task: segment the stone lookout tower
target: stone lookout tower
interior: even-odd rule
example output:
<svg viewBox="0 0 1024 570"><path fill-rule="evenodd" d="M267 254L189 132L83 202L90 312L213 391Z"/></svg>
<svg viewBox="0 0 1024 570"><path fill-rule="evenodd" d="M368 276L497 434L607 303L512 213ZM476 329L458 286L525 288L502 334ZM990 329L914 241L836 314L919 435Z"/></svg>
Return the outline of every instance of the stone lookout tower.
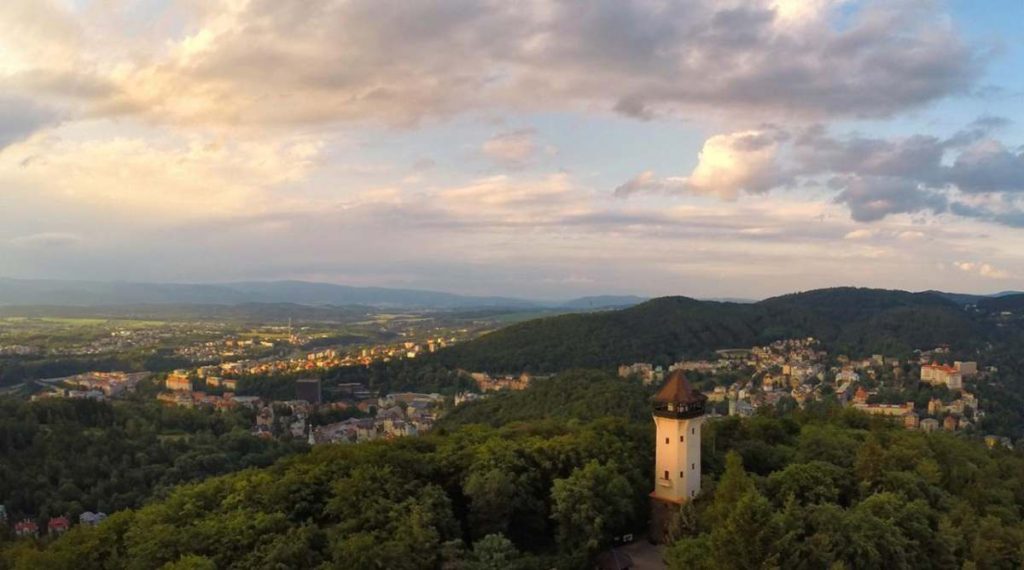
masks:
<svg viewBox="0 0 1024 570"><path fill-rule="evenodd" d="M654 398L653 418L656 425L656 451L654 489L650 496L652 501L651 540L662 542L668 524L681 505L697 496L700 491L701 467L701 429L707 397L691 387L681 369L672 372Z"/></svg>

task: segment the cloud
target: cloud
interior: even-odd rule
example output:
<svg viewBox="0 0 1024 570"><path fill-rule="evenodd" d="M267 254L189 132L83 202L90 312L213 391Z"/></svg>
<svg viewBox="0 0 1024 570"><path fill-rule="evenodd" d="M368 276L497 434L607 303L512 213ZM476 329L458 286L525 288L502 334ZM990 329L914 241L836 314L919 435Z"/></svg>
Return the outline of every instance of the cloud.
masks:
<svg viewBox="0 0 1024 570"><path fill-rule="evenodd" d="M589 2L584 6L565 0L514 3L467 0L437 0L410 3L399 0L311 0L295 3L266 1L168 4L166 20L184 23L161 35L140 35L137 24L114 12L105 19L34 0L12 0L0 17L0 43L8 48L6 88L31 88L86 115L136 113L171 122L253 126L375 120L400 125L482 109L571 110L600 108L643 119L666 113L756 117L842 117L885 116L972 88L983 61L963 41L944 13L929 2L784 2L762 0L729 7L710 0L675 2Z"/></svg>
<svg viewBox="0 0 1024 570"><path fill-rule="evenodd" d="M84 216L97 211L116 212L132 218L145 217L153 224L166 224L190 218L220 218L267 208L288 208L289 200L280 196L271 197L269 190L304 180L314 164L322 146L318 140L302 137L250 140L194 135L152 139L146 135L96 140L76 140L70 137L39 137L9 146L0 156L0 185L11 200L43 200L49 212L70 208ZM0 219L7 219L5 212L0 212Z"/></svg>
<svg viewBox="0 0 1024 570"><path fill-rule="evenodd" d="M901 178L869 176L846 176L833 179L832 185L842 191L835 197L835 202L845 204L849 207L853 220L860 222L872 222L880 220L889 215L903 213L913 213L928 210L938 213L947 210L947 201L942 194L922 189L913 182Z"/></svg>
<svg viewBox="0 0 1024 570"><path fill-rule="evenodd" d="M762 194L774 188L795 190L811 186L834 192L834 200L847 206L856 222L874 222L893 214L940 213L949 211L960 216L985 219L1010 226L1024 226L1024 208L1016 196L1024 193L1024 153L1013 153L991 135L1008 122L997 117L983 117L947 138L923 135L895 138L866 137L862 135L834 136L821 125L787 130L772 126L711 136L704 144L696 166L689 176L660 179L647 170L614 189L615 196L624 197L645 192L706 194L734 200L739 194Z"/></svg>
<svg viewBox="0 0 1024 570"><path fill-rule="evenodd" d="M725 199L734 199L742 192L759 195L787 181L787 175L781 170L777 157L780 142L786 139L786 134L773 128L716 135L706 140L698 158L698 163L689 176L658 178L653 171L645 171L617 187L614 191L616 197L626 197L641 193L660 193L689 192L715 196Z"/></svg>
<svg viewBox="0 0 1024 570"><path fill-rule="evenodd" d="M686 185L692 192L715 195L724 198L734 198L741 192L756 194L765 192L781 183L784 177L778 165L777 157L779 141L785 137L777 131L749 131L713 136L706 141L699 155L698 164L686 181Z"/></svg>
<svg viewBox="0 0 1024 570"><path fill-rule="evenodd" d="M873 237L877 235L877 230L860 228L847 233L843 237L848 240L854 240L867 239Z"/></svg>
<svg viewBox="0 0 1024 570"><path fill-rule="evenodd" d="M20 236L13 238L8 241L9 244L17 247L32 248L60 248L73 246L82 242L82 237L76 234L61 232L44 232L28 235Z"/></svg>
<svg viewBox="0 0 1024 570"><path fill-rule="evenodd" d="M623 198L642 193L670 193L678 191L684 191L687 187L687 181L685 177L680 177L660 178L652 171L648 170L641 173L629 180L614 189L614 196Z"/></svg>
<svg viewBox="0 0 1024 570"><path fill-rule="evenodd" d="M542 153L551 155L555 152L553 147L539 145L536 140L536 131L532 129L521 129L497 134L486 141L481 148L483 154L500 165L511 168L521 168L532 162Z"/></svg>
<svg viewBox="0 0 1024 570"><path fill-rule="evenodd" d="M0 96L0 151L11 144L23 140L44 127L53 125L59 122L59 113L55 110L44 107L24 99Z"/></svg>
<svg viewBox="0 0 1024 570"><path fill-rule="evenodd" d="M1024 153L1013 153L1000 142L985 138L958 155L950 170L949 180L961 190L969 193L992 192L1024 192Z"/></svg>
<svg viewBox="0 0 1024 570"><path fill-rule="evenodd" d="M954 263L955 267L964 272L976 274L986 278L997 279L1007 279L1011 277L1009 273L1003 270L999 269L988 263L984 262L976 262L958 261Z"/></svg>

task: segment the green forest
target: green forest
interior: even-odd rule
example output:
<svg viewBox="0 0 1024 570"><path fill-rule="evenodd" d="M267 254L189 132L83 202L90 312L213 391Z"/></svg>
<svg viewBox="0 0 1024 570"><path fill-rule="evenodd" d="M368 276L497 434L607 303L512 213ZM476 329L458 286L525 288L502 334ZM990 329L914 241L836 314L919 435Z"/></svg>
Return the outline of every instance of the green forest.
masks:
<svg viewBox="0 0 1024 570"><path fill-rule="evenodd" d="M8 542L0 556L2 568L195 568L582 569L624 533L645 531L653 460L653 423L647 413L650 391L640 386L596 372L574 371L520 393L469 404L428 436L354 445L324 446L260 467L181 486L142 507L119 512L97 527L77 527L58 540ZM822 402L785 414L766 412L748 419L709 419L703 432L703 493L671 523L673 542L666 555L671 568L934 568L1019 569L1024 561L1024 455L949 434L912 433L888 422Z"/></svg>
<svg viewBox="0 0 1024 570"><path fill-rule="evenodd" d="M986 313L971 313L950 300L936 294L849 288L834 288L789 295L748 304L701 301L683 297L663 297L623 310L549 317L515 324L439 353L435 360L452 367L497 372L556 372L572 368L612 368L625 363L644 361L666 366L681 359L707 357L717 349L750 347L780 339L810 337L820 339L831 352L862 356L878 353L904 358L914 350L948 344L969 350L992 340L1017 341L1020 335L1019 327L995 326Z"/></svg>
<svg viewBox="0 0 1024 570"><path fill-rule="evenodd" d="M2 397L0 407L0 499L11 522L27 516L44 520L52 516L68 515L76 519L82 511L110 512L139 506L153 495L160 495L176 485L250 467L265 467L282 456L305 449L304 445L262 440L248 434L251 419L242 411L228 413L163 406L155 402L99 402L87 400L44 400L30 403Z"/></svg>

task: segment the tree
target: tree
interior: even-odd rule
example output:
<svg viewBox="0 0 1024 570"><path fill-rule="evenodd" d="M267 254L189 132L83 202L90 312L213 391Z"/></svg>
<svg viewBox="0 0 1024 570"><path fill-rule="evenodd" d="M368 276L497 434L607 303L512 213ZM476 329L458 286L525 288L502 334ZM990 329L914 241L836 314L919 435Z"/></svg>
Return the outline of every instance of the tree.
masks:
<svg viewBox="0 0 1024 570"><path fill-rule="evenodd" d="M472 552L464 566L465 570L508 570L521 555L511 541L502 534L489 534L474 544Z"/></svg>
<svg viewBox="0 0 1024 570"><path fill-rule="evenodd" d="M512 476L507 470L491 469L483 472L472 472L464 486L464 492L470 500L470 531L475 538L507 532L513 508L516 489Z"/></svg>
<svg viewBox="0 0 1024 570"><path fill-rule="evenodd" d="M726 467L720 480L715 488L714 501L708 511L708 519L713 526L724 522L735 505L747 494L754 491L754 484L744 468L741 456L735 451L730 451L726 457Z"/></svg>
<svg viewBox="0 0 1024 570"><path fill-rule="evenodd" d="M165 564L161 570L216 570L217 566L213 561L206 557L197 555L185 555L174 562Z"/></svg>
<svg viewBox="0 0 1024 570"><path fill-rule="evenodd" d="M615 533L624 531L635 518L632 487L616 465L600 463L593 459L583 467L575 469L568 478L555 480L552 490L552 518L558 523L558 541L563 550L595 552L608 543Z"/></svg>

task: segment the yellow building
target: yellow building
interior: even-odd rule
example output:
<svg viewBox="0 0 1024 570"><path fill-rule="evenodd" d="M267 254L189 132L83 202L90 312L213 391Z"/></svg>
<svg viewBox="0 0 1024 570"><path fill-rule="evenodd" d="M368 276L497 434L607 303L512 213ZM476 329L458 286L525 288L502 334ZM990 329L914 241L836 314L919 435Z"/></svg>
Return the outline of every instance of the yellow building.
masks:
<svg viewBox="0 0 1024 570"><path fill-rule="evenodd" d="M177 391L192 391L192 383L186 372L180 371L176 371L170 374L169 374L165 382L165 385L168 390Z"/></svg>

